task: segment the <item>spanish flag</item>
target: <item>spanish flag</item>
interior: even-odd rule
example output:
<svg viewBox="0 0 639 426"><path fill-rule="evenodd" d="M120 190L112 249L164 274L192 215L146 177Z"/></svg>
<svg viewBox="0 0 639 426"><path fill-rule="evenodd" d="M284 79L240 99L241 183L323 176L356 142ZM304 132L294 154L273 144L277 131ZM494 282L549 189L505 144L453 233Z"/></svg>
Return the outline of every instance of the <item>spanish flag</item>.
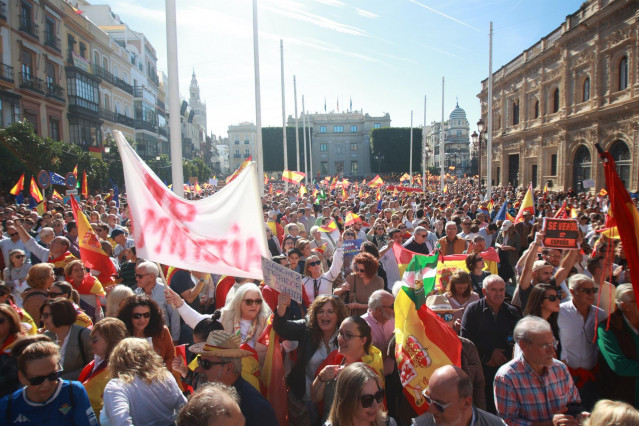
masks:
<svg viewBox="0 0 639 426"><path fill-rule="evenodd" d="M534 208L534 203L532 183L531 182L522 202L518 213L516 217L514 223L524 222L524 218L523 216L525 211L529 211L534 217L535 213Z"/></svg>
<svg viewBox="0 0 639 426"><path fill-rule="evenodd" d="M347 213L345 220L345 226L350 226L358 222L362 222L362 219L357 214L349 212L350 213Z"/></svg>
<svg viewBox="0 0 639 426"><path fill-rule="evenodd" d="M63 201L63 197L59 194L57 190L53 189L52 199L56 200Z"/></svg>
<svg viewBox="0 0 639 426"><path fill-rule="evenodd" d="M625 253L631 276L630 282L632 283L635 295L639 301L639 213L623 183L616 172L616 165L614 160L610 153L601 151L600 147L596 145L603 162L610 203L610 209L608 213L616 224Z"/></svg>
<svg viewBox="0 0 639 426"><path fill-rule="evenodd" d="M72 173L73 173L73 174L76 178L77 180L78 170L78 165L76 164Z"/></svg>
<svg viewBox="0 0 639 426"><path fill-rule="evenodd" d="M74 196L70 200L74 216L78 229L78 239L81 259L86 267L100 272L99 276L102 282L109 283L116 271L113 263L101 247L99 239L93 230L86 217L79 207Z"/></svg>
<svg viewBox="0 0 639 426"><path fill-rule="evenodd" d="M376 177L371 180L368 184L369 187L373 188L377 188L383 185L384 183L384 182L380 177L378 174Z"/></svg>
<svg viewBox="0 0 639 426"><path fill-rule="evenodd" d="M43 201L43 197L37 185L34 177L32 177L30 185L30 193L33 198L36 202L37 203L41 203L39 202Z"/></svg>
<svg viewBox="0 0 639 426"><path fill-rule="evenodd" d="M46 211L46 203L47 202L43 201L36 206L36 210L39 216L42 216Z"/></svg>
<svg viewBox="0 0 639 426"><path fill-rule="evenodd" d="M293 184L298 184L303 180L306 175L304 173L295 171L284 170L282 174L282 180Z"/></svg>
<svg viewBox="0 0 639 426"><path fill-rule="evenodd" d="M445 194L449 193L448 192L448 185L446 185L448 184L444 185L443 192Z"/></svg>
<svg viewBox="0 0 639 426"><path fill-rule="evenodd" d="M602 188L599 192L598 195L601 197L603 197L607 195L609 193L605 190L607 189Z"/></svg>
<svg viewBox="0 0 639 426"><path fill-rule="evenodd" d="M282 398L286 393L287 386L285 379L285 373L279 337L272 326L273 320L273 315L271 315L258 341L263 344L268 348L261 373L260 378L265 388L264 396L271 404L275 412L279 424L284 425L288 424L288 409L287 398Z"/></svg>
<svg viewBox="0 0 639 426"><path fill-rule="evenodd" d="M23 173L21 177L20 177L18 181L10 191L10 194L17 196L18 195L23 191L24 187L25 178L25 174Z"/></svg>
<svg viewBox="0 0 639 426"><path fill-rule="evenodd" d="M347 193L345 188L343 186L342 188L342 200L344 201L348 200L348 193Z"/></svg>
<svg viewBox="0 0 639 426"><path fill-rule="evenodd" d="M410 180L410 175L408 173L404 173L400 178L400 182L404 182L405 181Z"/></svg>
<svg viewBox="0 0 639 426"><path fill-rule="evenodd" d="M82 193L82 196L84 196L86 200L87 199L89 195L88 184L87 176L86 174L86 170L84 170L83 173Z"/></svg>
<svg viewBox="0 0 639 426"><path fill-rule="evenodd" d="M227 184L231 182L233 180L247 167L250 162L253 156L249 156L238 168L232 175L226 178L226 182Z"/></svg>
<svg viewBox="0 0 639 426"><path fill-rule="evenodd" d="M376 201L381 201L382 198L379 186L376 191Z"/></svg>
<svg viewBox="0 0 639 426"><path fill-rule="evenodd" d="M299 198L301 198L302 197L308 193L306 188L304 184L302 184L300 185L299 194Z"/></svg>
<svg viewBox="0 0 639 426"><path fill-rule="evenodd" d="M450 272L453 273L458 270L469 272L465 261L467 254L459 254L440 257L440 261L437 266L436 287L436 291L443 291L446 286L442 281L442 277L451 276ZM491 247L481 252L481 256L484 260L485 265L484 270L488 271L492 274L497 274L498 272L499 255L495 249Z"/></svg>
<svg viewBox="0 0 639 426"><path fill-rule="evenodd" d="M200 187L198 182L196 181L194 189L194 192L197 194L201 194L202 190L202 188Z"/></svg>

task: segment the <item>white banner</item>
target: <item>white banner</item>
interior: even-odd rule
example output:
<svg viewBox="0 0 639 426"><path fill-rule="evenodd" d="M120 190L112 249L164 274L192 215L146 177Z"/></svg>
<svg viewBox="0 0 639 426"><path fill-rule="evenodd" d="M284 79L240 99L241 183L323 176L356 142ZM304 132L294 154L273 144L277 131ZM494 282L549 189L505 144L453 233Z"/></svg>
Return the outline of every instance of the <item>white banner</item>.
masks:
<svg viewBox="0 0 639 426"><path fill-rule="evenodd" d="M253 162L235 179L212 196L196 201L181 199L165 186L153 172L140 158L119 131L113 131L122 160L129 208L133 227L132 234L136 244L137 257L184 269L258 279L263 279L261 256L270 257L265 235L264 221L256 174L256 166Z"/></svg>

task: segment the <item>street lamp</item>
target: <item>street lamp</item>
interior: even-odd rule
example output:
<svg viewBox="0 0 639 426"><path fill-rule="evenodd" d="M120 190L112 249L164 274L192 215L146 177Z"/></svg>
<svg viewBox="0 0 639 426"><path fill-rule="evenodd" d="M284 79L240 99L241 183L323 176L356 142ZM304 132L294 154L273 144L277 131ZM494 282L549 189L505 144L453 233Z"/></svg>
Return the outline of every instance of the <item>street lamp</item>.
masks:
<svg viewBox="0 0 639 426"><path fill-rule="evenodd" d="M485 126L483 121L481 117L477 123L477 129L480 133L478 135L475 131L471 136L472 143L473 145L473 149L477 151L478 155L478 186L481 193L481 166L482 150L482 146L485 141Z"/></svg>
<svg viewBox="0 0 639 426"><path fill-rule="evenodd" d="M381 173L381 161L385 160L384 159L384 155L382 154L377 154L373 157L378 161L378 174Z"/></svg>

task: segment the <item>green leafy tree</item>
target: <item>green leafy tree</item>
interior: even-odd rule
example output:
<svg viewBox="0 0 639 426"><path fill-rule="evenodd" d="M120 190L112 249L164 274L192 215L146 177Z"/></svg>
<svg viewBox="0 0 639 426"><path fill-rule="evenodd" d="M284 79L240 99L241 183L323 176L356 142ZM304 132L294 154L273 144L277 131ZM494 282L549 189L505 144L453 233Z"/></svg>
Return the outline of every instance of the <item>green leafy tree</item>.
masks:
<svg viewBox="0 0 639 426"><path fill-rule="evenodd" d="M296 150L295 127L286 127L287 147L287 158L288 166L284 168L283 143L283 136L282 127L266 127L262 129L262 139L264 163L264 172L280 172L285 169L292 170L297 170ZM298 128L300 162L300 167L303 171L304 158L303 151L303 128ZM309 155L307 146L307 156Z"/></svg>
<svg viewBox="0 0 639 426"><path fill-rule="evenodd" d="M386 128L374 129L370 131L371 163L371 170L377 170L378 166L376 156L382 155L384 160L380 162L381 173L387 174L392 173L400 173L408 172L410 167L410 128L402 127L403 128L396 127L392 128ZM413 128L413 172L421 171L422 157L421 153L422 139L422 128Z"/></svg>

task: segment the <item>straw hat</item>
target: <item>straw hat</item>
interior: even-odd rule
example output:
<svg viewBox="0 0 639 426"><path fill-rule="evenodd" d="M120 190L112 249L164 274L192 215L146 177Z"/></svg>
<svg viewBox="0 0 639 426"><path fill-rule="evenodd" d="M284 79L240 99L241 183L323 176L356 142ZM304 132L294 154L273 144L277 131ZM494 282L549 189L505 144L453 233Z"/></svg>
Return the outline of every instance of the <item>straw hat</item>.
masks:
<svg viewBox="0 0 639 426"><path fill-rule="evenodd" d="M426 306L433 311L438 312L455 312L461 309L453 309L450 303L444 295L438 294L429 296L426 300Z"/></svg>
<svg viewBox="0 0 639 426"><path fill-rule="evenodd" d="M206 341L207 342L192 345L189 349L192 352L204 356L212 356L228 358L239 358L253 355L249 350L240 349L240 337L236 335L231 335L221 330L215 330L210 333Z"/></svg>

